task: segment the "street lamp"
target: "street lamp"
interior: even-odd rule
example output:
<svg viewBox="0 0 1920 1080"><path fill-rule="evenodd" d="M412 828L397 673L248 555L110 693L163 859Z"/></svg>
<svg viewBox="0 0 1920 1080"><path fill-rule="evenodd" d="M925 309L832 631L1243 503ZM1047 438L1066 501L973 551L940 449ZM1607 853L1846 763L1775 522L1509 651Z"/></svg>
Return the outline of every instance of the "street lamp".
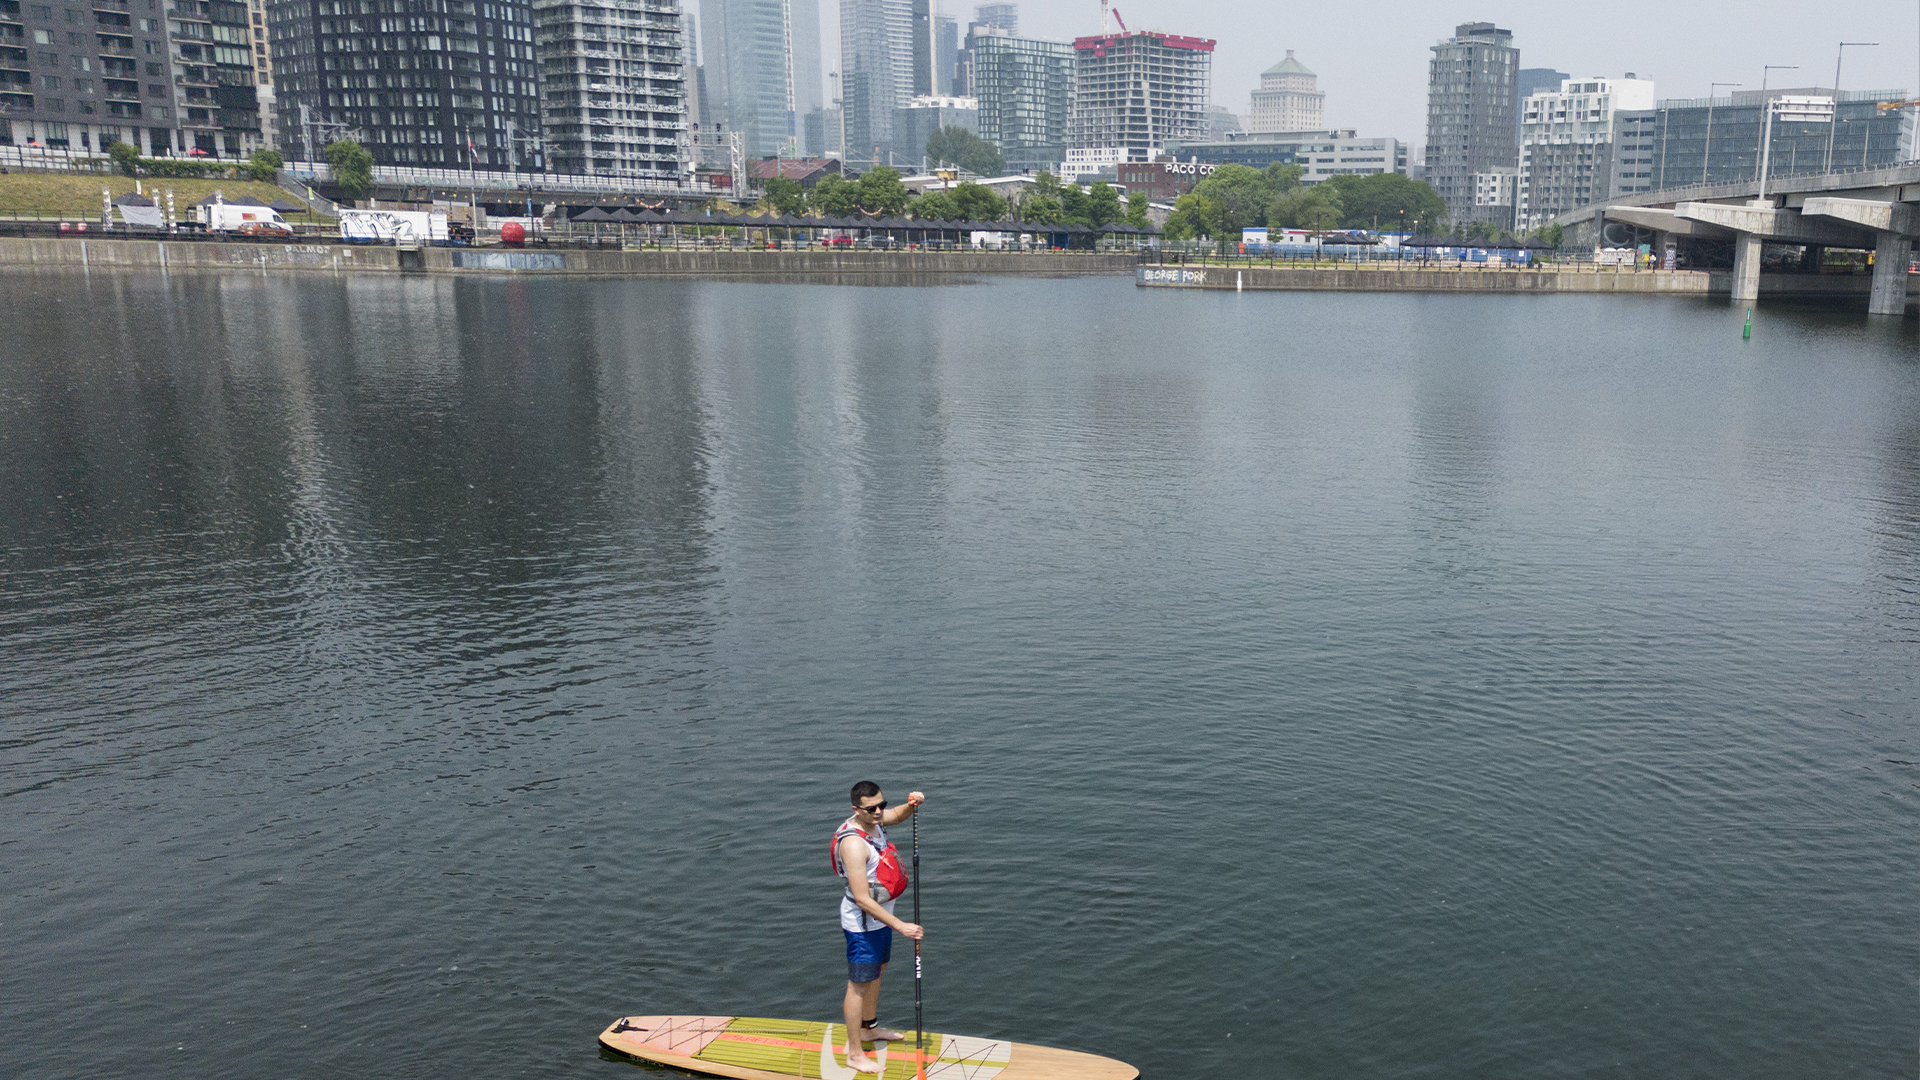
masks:
<svg viewBox="0 0 1920 1080"><path fill-rule="evenodd" d="M1839 43L1836 55L1836 72L1833 87L1835 106L1835 114L1830 130L1823 167L1823 171L1832 172L1832 157L1838 124L1839 84L1844 48L1850 45L1859 47L1878 46L1877 42L1843 42Z"/></svg>
<svg viewBox="0 0 1920 1080"><path fill-rule="evenodd" d="M1767 105L1767 83L1771 70L1797 70L1798 65L1763 65L1763 82L1760 94L1760 103L1762 110L1760 158L1756 163L1756 177L1764 189L1764 176L1765 160L1770 130L1767 121L1771 115Z"/></svg>
<svg viewBox="0 0 1920 1080"><path fill-rule="evenodd" d="M545 151L542 137L524 131L513 119L507 119L506 124L515 172L522 170L521 147L524 143L529 154ZM534 189L534 175L529 169L525 174L527 190L525 200L526 215L529 221L529 232L532 228L532 197Z"/></svg>
<svg viewBox="0 0 1920 1080"><path fill-rule="evenodd" d="M1736 87L1744 84L1735 82L1714 82L1710 84L1709 105L1706 132L1706 148L1703 152L1703 161L1702 184L1706 184L1708 180L1708 171L1710 159L1710 146L1713 111L1714 91L1721 86Z"/></svg>

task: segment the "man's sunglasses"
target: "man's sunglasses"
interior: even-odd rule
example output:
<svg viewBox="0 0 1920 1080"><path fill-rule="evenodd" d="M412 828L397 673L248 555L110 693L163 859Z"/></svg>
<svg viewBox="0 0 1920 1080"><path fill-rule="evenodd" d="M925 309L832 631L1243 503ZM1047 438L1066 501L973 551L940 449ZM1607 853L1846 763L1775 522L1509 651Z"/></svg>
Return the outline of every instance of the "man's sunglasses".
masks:
<svg viewBox="0 0 1920 1080"><path fill-rule="evenodd" d="M871 806L856 806L855 808L863 812L876 813L883 811L887 808L889 804L887 800L883 800L878 803Z"/></svg>

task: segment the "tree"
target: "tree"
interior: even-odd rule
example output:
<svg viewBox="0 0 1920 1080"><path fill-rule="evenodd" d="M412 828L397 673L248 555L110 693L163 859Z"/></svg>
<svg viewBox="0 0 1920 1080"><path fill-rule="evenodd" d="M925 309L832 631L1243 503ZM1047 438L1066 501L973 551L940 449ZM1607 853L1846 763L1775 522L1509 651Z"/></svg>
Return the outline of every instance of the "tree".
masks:
<svg viewBox="0 0 1920 1080"><path fill-rule="evenodd" d="M1552 223L1536 229L1534 237L1558 249L1563 239L1564 233L1564 227L1557 223Z"/></svg>
<svg viewBox="0 0 1920 1080"><path fill-rule="evenodd" d="M858 185L838 174L829 173L817 182L809 198L809 204L816 213L829 216L844 217L854 212L858 203Z"/></svg>
<svg viewBox="0 0 1920 1080"><path fill-rule="evenodd" d="M1234 163L1217 167L1194 188L1195 192L1204 196L1216 209L1210 234L1229 237L1245 228L1270 224L1267 211L1277 197L1299 187L1303 171L1300 166L1274 164L1262 171Z"/></svg>
<svg viewBox="0 0 1920 1080"><path fill-rule="evenodd" d="M1036 175L1032 185L1015 199L1012 207L1016 220L1045 225L1058 224L1064 220L1062 195L1064 189L1056 176L1044 171Z"/></svg>
<svg viewBox="0 0 1920 1080"><path fill-rule="evenodd" d="M1264 182L1276 196L1301 186L1304 175L1304 168L1298 165L1274 163L1268 166L1263 172Z"/></svg>
<svg viewBox="0 0 1920 1080"><path fill-rule="evenodd" d="M879 166L863 174L856 183L856 198L859 207L868 213L878 216L898 215L903 212L912 194L902 181L898 172L890 167Z"/></svg>
<svg viewBox="0 0 1920 1080"><path fill-rule="evenodd" d="M773 176L764 182L762 203L776 213L783 215L797 215L805 213L807 204L806 192L798 182L785 176Z"/></svg>
<svg viewBox="0 0 1920 1080"><path fill-rule="evenodd" d="M1061 223L1087 225L1089 214L1089 196L1077 183L1063 185L1060 189Z"/></svg>
<svg viewBox="0 0 1920 1080"><path fill-rule="evenodd" d="M123 174L130 177L136 175L140 157L137 146L116 140L107 146L107 153Z"/></svg>
<svg viewBox="0 0 1920 1080"><path fill-rule="evenodd" d="M1086 224L1094 229L1122 219L1123 214L1119 193L1104 181L1097 181L1092 187L1088 195L1088 211Z"/></svg>
<svg viewBox="0 0 1920 1080"><path fill-rule="evenodd" d="M1145 192L1136 191L1129 193L1127 201L1126 222L1136 228L1145 229L1148 225L1148 198Z"/></svg>
<svg viewBox="0 0 1920 1080"><path fill-rule="evenodd" d="M1017 216L1019 221L1040 225L1054 225L1062 222L1064 216L1059 195L1031 190L1020 198Z"/></svg>
<svg viewBox="0 0 1920 1080"><path fill-rule="evenodd" d="M328 144L324 151L334 184L345 197L357 200L366 196L372 189L373 156L355 140L341 139Z"/></svg>
<svg viewBox="0 0 1920 1080"><path fill-rule="evenodd" d="M955 198L951 192L943 191L936 191L923 194L913 200L909 208L913 217L923 220L955 220L962 216L958 211Z"/></svg>
<svg viewBox="0 0 1920 1080"><path fill-rule="evenodd" d="M982 185L969 182L962 182L951 189L957 219L990 221L999 219L1007 213L1007 202Z"/></svg>
<svg viewBox="0 0 1920 1080"><path fill-rule="evenodd" d="M253 152L244 168L245 173L252 179L259 182L270 183L274 181L278 172L285 164L280 152L270 149L261 149Z"/></svg>
<svg viewBox="0 0 1920 1080"><path fill-rule="evenodd" d="M1337 191L1323 184L1292 189L1276 197L1268 209L1268 222L1271 227L1319 230L1331 229L1339 225L1343 211Z"/></svg>
<svg viewBox="0 0 1920 1080"><path fill-rule="evenodd" d="M1466 224L1463 235L1467 240L1491 240L1497 236L1498 230L1491 221L1483 220L1477 220Z"/></svg>
<svg viewBox="0 0 1920 1080"><path fill-rule="evenodd" d="M1196 185L1195 192L1205 197L1216 209L1218 214L1208 235L1232 235L1247 227L1265 224L1266 208L1276 193L1270 190L1263 172L1244 165L1226 164L1217 167Z"/></svg>
<svg viewBox="0 0 1920 1080"><path fill-rule="evenodd" d="M1196 190L1176 199L1175 207L1164 228L1166 236L1171 239L1184 239L1201 236L1214 237L1221 232L1219 209L1208 196Z"/></svg>
<svg viewBox="0 0 1920 1080"><path fill-rule="evenodd" d="M1343 208L1343 225L1349 228L1420 232L1431 232L1446 216L1446 206L1428 184L1397 173L1382 173L1368 176L1336 176L1324 181L1322 185L1336 193Z"/></svg>
<svg viewBox="0 0 1920 1080"><path fill-rule="evenodd" d="M991 143L963 127L949 126L937 129L930 135L925 149L927 157L935 164L951 164L981 176L997 176L1005 171L1004 160L999 150Z"/></svg>

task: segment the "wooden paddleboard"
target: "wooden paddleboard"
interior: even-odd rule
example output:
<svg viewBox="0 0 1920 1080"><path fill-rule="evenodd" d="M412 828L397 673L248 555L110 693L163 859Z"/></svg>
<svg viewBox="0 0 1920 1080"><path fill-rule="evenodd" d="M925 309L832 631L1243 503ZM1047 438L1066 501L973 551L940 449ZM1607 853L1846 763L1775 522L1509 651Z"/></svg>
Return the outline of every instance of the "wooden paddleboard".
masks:
<svg viewBox="0 0 1920 1080"><path fill-rule="evenodd" d="M872 1074L857 1073L845 1063L845 1030L843 1024L732 1016L654 1015L621 1017L600 1034L600 1044L628 1056L693 1072L746 1080L793 1080L796 1076L821 1080L864 1080ZM1137 1069L1117 1060L1069 1050L963 1036L927 1033L923 1050L928 1080L1135 1080ZM880 1080L913 1080L918 1062L911 1034L904 1042L870 1044L869 1055L885 1067Z"/></svg>

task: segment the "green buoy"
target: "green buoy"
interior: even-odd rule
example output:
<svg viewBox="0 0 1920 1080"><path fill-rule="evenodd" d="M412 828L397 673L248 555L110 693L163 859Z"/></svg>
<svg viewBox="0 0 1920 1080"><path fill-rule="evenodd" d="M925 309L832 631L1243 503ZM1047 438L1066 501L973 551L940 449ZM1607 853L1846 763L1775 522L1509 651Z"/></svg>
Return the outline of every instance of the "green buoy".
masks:
<svg viewBox="0 0 1920 1080"><path fill-rule="evenodd" d="M1745 323L1743 329L1743 341L1750 340L1752 332L1752 309L1748 309L1746 315Z"/></svg>

